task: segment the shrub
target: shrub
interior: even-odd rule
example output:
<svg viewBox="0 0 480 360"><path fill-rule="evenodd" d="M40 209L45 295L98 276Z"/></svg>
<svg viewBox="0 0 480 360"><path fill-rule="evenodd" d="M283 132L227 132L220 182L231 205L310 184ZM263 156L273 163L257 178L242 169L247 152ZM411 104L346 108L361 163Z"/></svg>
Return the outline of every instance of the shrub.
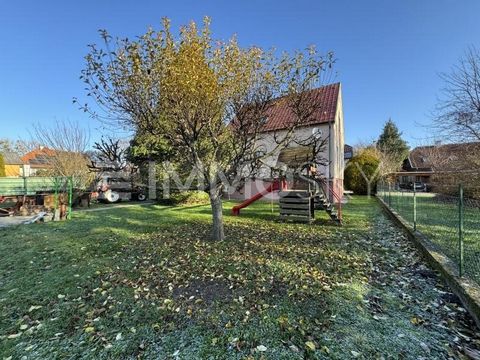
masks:
<svg viewBox="0 0 480 360"><path fill-rule="evenodd" d="M372 193L375 191L376 185L378 178L378 169L380 162L378 154L374 149L365 148L350 160L345 170L344 176L345 188L352 191L356 194L363 195L367 195L369 190L368 181L370 181L370 189Z"/></svg>
<svg viewBox="0 0 480 360"><path fill-rule="evenodd" d="M0 154L0 177L5 177L6 175L5 167L4 158L2 154Z"/></svg>
<svg viewBox="0 0 480 360"><path fill-rule="evenodd" d="M166 205L190 205L209 204L209 198L208 194L202 191L194 190L190 190L188 191L183 191L172 193L168 199L161 199L159 202Z"/></svg>

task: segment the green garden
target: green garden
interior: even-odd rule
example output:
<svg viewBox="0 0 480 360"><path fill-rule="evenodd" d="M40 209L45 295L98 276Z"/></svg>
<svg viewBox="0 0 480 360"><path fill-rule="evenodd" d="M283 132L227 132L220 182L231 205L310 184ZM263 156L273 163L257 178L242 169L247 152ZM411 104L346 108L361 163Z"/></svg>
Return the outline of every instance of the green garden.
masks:
<svg viewBox="0 0 480 360"><path fill-rule="evenodd" d="M311 225L279 222L277 209L266 203L253 204L238 217L229 216L231 201L224 204L226 238L222 241L209 241L211 214L209 206L198 205L184 206L137 205L123 208L74 213L72 221L32 225L0 230L0 358L146 358L278 359L411 358L446 358L457 354L475 340L472 323L454 295L449 292L435 273L429 270L403 234L382 213L379 205L374 198L355 197L344 208L344 227L333 225L326 215Z"/></svg>

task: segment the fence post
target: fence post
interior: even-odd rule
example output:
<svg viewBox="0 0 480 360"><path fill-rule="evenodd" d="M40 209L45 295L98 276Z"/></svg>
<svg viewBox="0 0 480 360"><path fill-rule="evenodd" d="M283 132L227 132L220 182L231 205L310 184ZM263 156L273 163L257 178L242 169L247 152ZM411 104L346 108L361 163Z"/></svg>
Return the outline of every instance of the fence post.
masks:
<svg viewBox="0 0 480 360"><path fill-rule="evenodd" d="M388 182L389 197L389 201L388 201L390 209L392 207L391 204L391 184L392 183Z"/></svg>
<svg viewBox="0 0 480 360"><path fill-rule="evenodd" d="M413 194L413 230L416 231L417 229L417 210L416 193L415 187L414 185Z"/></svg>
<svg viewBox="0 0 480 360"><path fill-rule="evenodd" d="M73 190L73 176L71 176L67 178L68 184L68 219L71 219L72 212L72 208Z"/></svg>
<svg viewBox="0 0 480 360"><path fill-rule="evenodd" d="M25 176L23 177L24 187L24 196L27 196L28 194L28 184L27 177Z"/></svg>
<svg viewBox="0 0 480 360"><path fill-rule="evenodd" d="M59 194L59 185L58 178L56 177L54 177L54 210L57 210L59 201L58 192Z"/></svg>
<svg viewBox="0 0 480 360"><path fill-rule="evenodd" d="M461 183L459 186L459 221L458 225L459 225L458 229L459 247L459 276L463 276L464 272L464 216L464 195L463 186Z"/></svg>
<svg viewBox="0 0 480 360"><path fill-rule="evenodd" d="M399 188L400 194L401 192L401 197L399 209L399 213L402 214L403 214L403 209L405 202L404 198L404 194L403 190Z"/></svg>

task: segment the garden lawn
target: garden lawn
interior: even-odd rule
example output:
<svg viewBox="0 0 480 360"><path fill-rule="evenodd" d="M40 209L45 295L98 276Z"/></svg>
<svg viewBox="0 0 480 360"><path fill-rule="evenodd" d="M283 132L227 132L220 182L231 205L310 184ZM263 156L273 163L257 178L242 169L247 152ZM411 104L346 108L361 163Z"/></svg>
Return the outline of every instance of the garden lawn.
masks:
<svg viewBox="0 0 480 360"><path fill-rule="evenodd" d="M75 212L72 221L32 225L0 230L0 358L48 359L53 358L167 358L190 359L206 358L259 359L431 358L435 359L475 352L478 344L475 328L456 298L444 288L436 274L426 267L403 234L385 217L375 199L355 198L344 208L345 226L334 226L323 213L314 225L278 222L276 208L272 210L269 203L257 203L243 210L240 217L229 216L232 203L225 203L226 241L209 242L210 215L208 206L173 207L157 206L137 206L92 212Z"/></svg>

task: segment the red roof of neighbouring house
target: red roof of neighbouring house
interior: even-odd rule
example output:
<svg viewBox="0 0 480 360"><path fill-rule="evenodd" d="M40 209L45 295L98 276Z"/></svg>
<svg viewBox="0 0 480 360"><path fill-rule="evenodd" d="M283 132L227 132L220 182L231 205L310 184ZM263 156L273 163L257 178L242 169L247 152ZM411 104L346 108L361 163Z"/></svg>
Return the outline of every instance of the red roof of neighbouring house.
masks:
<svg viewBox="0 0 480 360"><path fill-rule="evenodd" d="M475 165L472 161L473 159L477 159L477 155L480 151L480 142L471 142L469 143L458 143L430 146L422 146L414 148L410 153L406 163L404 165L404 170L425 171L451 171L474 170Z"/></svg>
<svg viewBox="0 0 480 360"><path fill-rule="evenodd" d="M337 106L339 98L340 88L340 83L335 83L311 90L308 92L308 96L312 96L312 99L321 104L321 107L316 111L308 122L301 124L303 126L313 125L323 123L334 122L337 110ZM290 107L286 98L284 97L274 100L275 104L267 110L267 120L263 130L264 132L279 130L287 128L294 122L295 117Z"/></svg>
<svg viewBox="0 0 480 360"><path fill-rule="evenodd" d="M25 163L30 165L33 167L47 167L51 166L51 158L56 154L55 150L44 147L43 148L39 148L31 151L26 154L21 158Z"/></svg>

